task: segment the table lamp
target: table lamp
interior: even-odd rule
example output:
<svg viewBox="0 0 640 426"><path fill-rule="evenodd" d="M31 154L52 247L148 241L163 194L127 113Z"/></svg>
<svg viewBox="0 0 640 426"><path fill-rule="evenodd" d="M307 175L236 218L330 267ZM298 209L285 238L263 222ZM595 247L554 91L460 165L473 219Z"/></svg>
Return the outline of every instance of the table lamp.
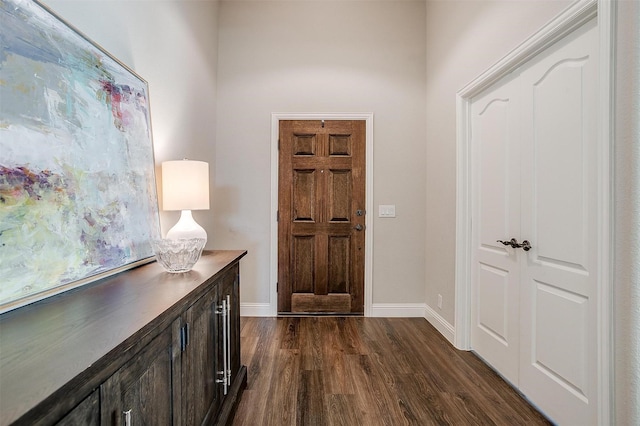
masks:
<svg viewBox="0 0 640 426"><path fill-rule="evenodd" d="M162 182L163 210L168 211L181 210L180 220L166 233L166 238L171 240L201 238L207 239L207 233L193 218L191 210L205 210L210 208L209 199L209 164L202 161L185 160L168 161L162 162Z"/></svg>

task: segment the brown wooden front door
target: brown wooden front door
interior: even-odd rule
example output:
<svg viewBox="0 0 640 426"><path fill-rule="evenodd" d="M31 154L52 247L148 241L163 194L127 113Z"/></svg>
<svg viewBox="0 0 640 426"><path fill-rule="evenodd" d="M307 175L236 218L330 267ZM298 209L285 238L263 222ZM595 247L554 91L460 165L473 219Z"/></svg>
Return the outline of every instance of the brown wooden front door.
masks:
<svg viewBox="0 0 640 426"><path fill-rule="evenodd" d="M365 120L351 121L305 121L280 121L278 250L278 311L282 313L364 313L365 207Z"/></svg>

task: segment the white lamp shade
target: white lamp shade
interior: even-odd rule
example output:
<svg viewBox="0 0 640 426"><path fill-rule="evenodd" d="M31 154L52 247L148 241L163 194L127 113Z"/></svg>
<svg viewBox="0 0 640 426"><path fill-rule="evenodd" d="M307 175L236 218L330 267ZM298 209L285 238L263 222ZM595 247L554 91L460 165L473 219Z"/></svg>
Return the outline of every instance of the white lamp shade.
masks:
<svg viewBox="0 0 640 426"><path fill-rule="evenodd" d="M167 161L162 163L162 182L163 210L205 210L210 208L209 199L209 164L201 161L183 160Z"/></svg>

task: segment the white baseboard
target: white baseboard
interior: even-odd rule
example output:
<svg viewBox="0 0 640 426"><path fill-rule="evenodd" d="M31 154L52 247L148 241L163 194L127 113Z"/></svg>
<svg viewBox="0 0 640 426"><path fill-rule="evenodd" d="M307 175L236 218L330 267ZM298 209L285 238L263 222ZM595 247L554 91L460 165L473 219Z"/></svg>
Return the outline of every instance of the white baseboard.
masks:
<svg viewBox="0 0 640 426"><path fill-rule="evenodd" d="M271 307L269 303L240 303L240 316L251 317L269 317L273 316L271 313Z"/></svg>
<svg viewBox="0 0 640 426"><path fill-rule="evenodd" d="M455 330L454 326L449 323L439 314L432 308L428 305L424 305L424 318L440 332L451 344L455 346L454 342L455 340Z"/></svg>
<svg viewBox="0 0 640 426"><path fill-rule="evenodd" d="M426 305L422 303L416 303L406 304L402 303L396 304L379 303L377 304L373 304L371 308L371 316L374 317L424 317L425 309Z"/></svg>

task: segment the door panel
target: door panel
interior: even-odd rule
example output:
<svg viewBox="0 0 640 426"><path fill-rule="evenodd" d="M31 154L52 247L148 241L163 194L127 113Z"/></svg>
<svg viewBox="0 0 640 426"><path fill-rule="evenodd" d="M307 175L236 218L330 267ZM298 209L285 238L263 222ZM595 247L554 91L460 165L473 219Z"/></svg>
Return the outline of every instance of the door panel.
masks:
<svg viewBox="0 0 640 426"><path fill-rule="evenodd" d="M328 217L330 222L346 222L350 221L351 211L352 189L351 170L328 170L328 194L329 198Z"/></svg>
<svg viewBox="0 0 640 426"><path fill-rule="evenodd" d="M329 293L350 293L351 269L351 252L350 248L352 245L350 235L336 235L329 236L328 261L332 266L329 270Z"/></svg>
<svg viewBox="0 0 640 426"><path fill-rule="evenodd" d="M569 59L564 58L547 70L539 80L527 87L528 94L532 99L533 120L527 123L529 129L534 130L533 145L534 163L531 177L535 192L532 200L527 200L527 204L535 203L532 207L536 214L535 220L537 231L535 235L538 256L554 262L559 261L567 265L583 266L585 262L588 249L585 219L589 216L585 210L588 186L584 185L588 137L584 133L583 87L584 81L583 73L587 64L587 58ZM535 71L541 72L546 69L535 67L523 76L526 79L536 78Z"/></svg>
<svg viewBox="0 0 640 426"><path fill-rule="evenodd" d="M316 239L314 235L307 236L304 235L300 236L292 236L293 243L292 245L293 249L291 254L292 258L292 292L297 293L313 293L315 286L315 253Z"/></svg>
<svg viewBox="0 0 640 426"><path fill-rule="evenodd" d="M536 368L546 376L560 383L572 392L584 397L583 389L587 387L587 373L584 368L586 357L584 342L588 341L584 327L575 328L574 324L584 324L588 314L588 298L576 294L546 283L535 282L534 308L535 312L535 339L532 343L531 353ZM554 342L553 346L548 342Z"/></svg>
<svg viewBox="0 0 640 426"><path fill-rule="evenodd" d="M293 154L296 156L311 156L316 155L317 140L315 134L295 134L291 135L293 147Z"/></svg>
<svg viewBox="0 0 640 426"><path fill-rule="evenodd" d="M512 77L508 77L489 93L474 100L472 106L472 137L474 165L473 212L477 222L472 235L473 252L472 319L471 339L474 350L511 382L517 385L518 375L519 331L519 275L517 254L515 250L497 242L498 239L508 240L519 235L520 222L519 211L519 195L520 185L518 171L520 162L518 145L512 142L519 138L518 87Z"/></svg>
<svg viewBox="0 0 640 426"><path fill-rule="evenodd" d="M280 121L278 257L278 312L313 312L364 313L364 252L365 166L365 121L288 121Z"/></svg>
<svg viewBox="0 0 640 426"><path fill-rule="evenodd" d="M353 140L351 139L350 135L329 135L329 156L351 156Z"/></svg>
<svg viewBox="0 0 640 426"><path fill-rule="evenodd" d="M478 276L478 288L477 297L478 305L477 326L484 332L504 346L508 347L510 334L508 329L509 305L503 302L500 310L495 308L495 301L502 301L509 295L509 281L510 276L509 271L482 263L480 262Z"/></svg>
<svg viewBox="0 0 640 426"><path fill-rule="evenodd" d="M317 180L315 170L293 170L293 195L292 199L294 203L293 208L293 220L297 222L303 222L308 221L315 222L316 216L315 204Z"/></svg>
<svg viewBox="0 0 640 426"><path fill-rule="evenodd" d="M586 25L522 72L523 102L527 107L523 115L523 158L522 189L522 236L532 241L532 250L523 254L522 343L520 385L525 394L559 424L594 424L597 418L596 332L597 238L597 176L596 161L597 123L596 114L598 81L597 25L593 22Z"/></svg>

